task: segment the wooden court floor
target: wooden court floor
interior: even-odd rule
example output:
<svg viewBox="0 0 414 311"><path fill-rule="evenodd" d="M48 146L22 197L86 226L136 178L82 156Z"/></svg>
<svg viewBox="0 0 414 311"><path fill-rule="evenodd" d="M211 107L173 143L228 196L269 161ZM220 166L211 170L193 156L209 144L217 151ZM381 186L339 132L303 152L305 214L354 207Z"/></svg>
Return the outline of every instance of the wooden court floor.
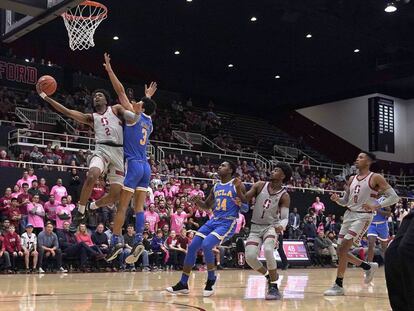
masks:
<svg viewBox="0 0 414 311"><path fill-rule="evenodd" d="M0 275L0 310L26 311L73 310L79 311L96 310L200 310L253 311L280 310L321 311L325 310L336 311L389 311L390 307L388 301L384 277L384 270L380 268L371 285L364 285L361 269L349 269L345 281L346 297L324 297L321 293L331 285L335 276L335 269L291 269L281 272L281 288L284 298L280 301L264 301L265 279L250 270L232 270L218 271L219 279L216 294L209 298L202 298L202 289L206 275L203 271L193 273L190 280L191 292L189 296L176 296L168 294L164 291L165 287L175 284L180 274L176 272L155 272L79 274L14 275Z"/></svg>

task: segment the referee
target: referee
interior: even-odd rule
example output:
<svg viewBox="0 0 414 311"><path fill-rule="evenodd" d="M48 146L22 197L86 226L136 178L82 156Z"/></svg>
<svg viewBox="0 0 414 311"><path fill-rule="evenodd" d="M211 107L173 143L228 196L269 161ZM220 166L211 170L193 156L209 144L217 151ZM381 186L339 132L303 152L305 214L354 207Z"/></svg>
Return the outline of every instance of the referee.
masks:
<svg viewBox="0 0 414 311"><path fill-rule="evenodd" d="M394 239L387 249L385 256L385 271L386 281L390 303L393 311L414 311L414 270L413 266L414 260L414 209L411 209L411 211L403 220Z"/></svg>

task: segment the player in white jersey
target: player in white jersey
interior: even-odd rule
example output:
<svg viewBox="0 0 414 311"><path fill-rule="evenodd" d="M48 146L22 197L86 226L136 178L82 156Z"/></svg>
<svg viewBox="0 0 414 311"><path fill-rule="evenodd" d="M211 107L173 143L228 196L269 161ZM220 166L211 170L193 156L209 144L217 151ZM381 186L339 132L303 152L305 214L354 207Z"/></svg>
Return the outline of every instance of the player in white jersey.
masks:
<svg viewBox="0 0 414 311"><path fill-rule="evenodd" d="M274 250L278 242L278 235L282 233L285 229L288 222L290 200L290 196L283 187L283 183L289 181L292 175L292 169L287 163L279 162L271 173L270 182L266 182L260 181L254 184L250 190L244 196L242 192L237 194L245 204L255 198L251 223L250 233L246 243L245 253L247 262L251 268L264 275L268 281L268 288L265 297L266 300L280 300L281 298L277 284L278 277L277 268L277 264L274 255ZM262 244L263 245L267 269L258 259ZM236 179L236 190L241 182L240 179Z"/></svg>
<svg viewBox="0 0 414 311"><path fill-rule="evenodd" d="M78 111L69 109L59 103L46 95L37 84L36 87L39 95L55 109L66 116L75 120L80 123L88 125L94 129L96 144L95 151L88 160L89 164L89 169L81 193L78 208L78 213L74 218L71 225L71 230L75 230L79 224L86 221L86 216L90 197L94 186L99 177L103 174L107 174L110 184L109 193L97 201L91 204L91 208L93 209L111 204L119 200L120 194L123 186L124 174L123 133L123 125L125 110L124 106L117 104L109 107L111 100L108 92L102 89L95 90L92 95L93 99L93 105L96 112L92 114L83 113ZM145 90L146 97L151 97L156 90L149 88Z"/></svg>
<svg viewBox="0 0 414 311"><path fill-rule="evenodd" d="M341 198L336 194L331 195L331 200L348 209L344 215L344 220L339 234L338 243L338 249L339 263L337 271L337 277L334 285L324 293L327 296L337 296L344 295L343 280L346 269L349 262L361 268L365 271L365 283L370 283L379 264L366 262L349 253L353 245L357 246L367 230L372 220L374 211L397 203L399 199L393 188L387 182L382 175L371 172L370 169L371 164L375 162L376 158L374 154L363 151L357 157L355 164L359 172L356 176L351 176L348 181L345 195ZM383 193L384 199L380 203L376 199L379 192Z"/></svg>

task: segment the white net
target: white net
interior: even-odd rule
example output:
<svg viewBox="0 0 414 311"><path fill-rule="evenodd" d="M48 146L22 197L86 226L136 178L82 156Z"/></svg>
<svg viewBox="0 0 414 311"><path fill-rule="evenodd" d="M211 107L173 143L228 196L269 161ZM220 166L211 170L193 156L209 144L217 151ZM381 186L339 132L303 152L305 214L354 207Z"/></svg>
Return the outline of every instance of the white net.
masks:
<svg viewBox="0 0 414 311"><path fill-rule="evenodd" d="M107 16L107 8L103 5L99 3L91 1L85 1L76 7L67 11L68 12L62 14L69 38L69 45L72 50L85 50L95 46L94 39L94 35L95 31L99 25Z"/></svg>

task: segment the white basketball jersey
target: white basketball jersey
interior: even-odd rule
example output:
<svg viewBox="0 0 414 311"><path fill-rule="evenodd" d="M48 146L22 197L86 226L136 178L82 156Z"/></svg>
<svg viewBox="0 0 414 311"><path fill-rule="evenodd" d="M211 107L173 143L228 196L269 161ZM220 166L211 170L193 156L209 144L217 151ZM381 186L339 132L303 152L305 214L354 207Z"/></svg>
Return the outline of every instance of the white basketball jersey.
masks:
<svg viewBox="0 0 414 311"><path fill-rule="evenodd" d="M112 109L112 107L108 106L106 111L102 114L97 113L93 113L95 138L96 143L105 143L109 142L118 145L123 145L123 129L121 120L116 116Z"/></svg>
<svg viewBox="0 0 414 311"><path fill-rule="evenodd" d="M283 188L275 194L271 195L268 190L269 182L266 182L263 188L259 194L256 198L251 221L255 224L264 225L271 225L276 223L280 220L279 213L279 202L281 198L286 191Z"/></svg>
<svg viewBox="0 0 414 311"><path fill-rule="evenodd" d="M348 209L352 211L362 212L366 212L362 207L363 204L368 203L373 201L377 199L378 192L371 188L370 181L374 173L372 172L365 177L361 179L358 175L354 176L351 183L349 191L349 200L347 206Z"/></svg>

